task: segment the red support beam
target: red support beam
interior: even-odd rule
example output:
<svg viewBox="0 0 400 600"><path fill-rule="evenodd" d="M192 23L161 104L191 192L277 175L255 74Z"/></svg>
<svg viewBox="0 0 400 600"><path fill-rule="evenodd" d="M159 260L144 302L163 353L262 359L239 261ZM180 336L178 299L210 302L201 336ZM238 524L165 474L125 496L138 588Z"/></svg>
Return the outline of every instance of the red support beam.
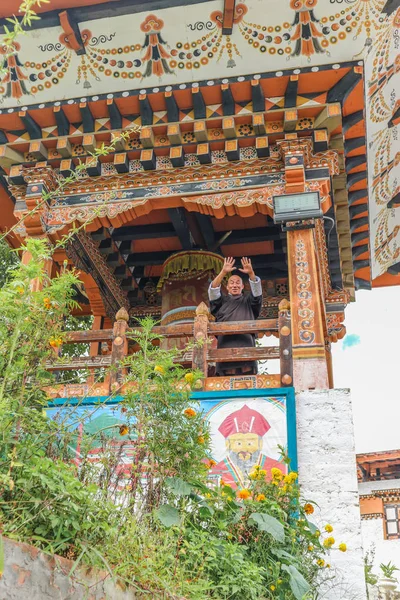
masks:
<svg viewBox="0 0 400 600"><path fill-rule="evenodd" d="M223 35L231 35L232 33L234 19L235 5L236 0L224 0L224 9L223 16L222 31Z"/></svg>

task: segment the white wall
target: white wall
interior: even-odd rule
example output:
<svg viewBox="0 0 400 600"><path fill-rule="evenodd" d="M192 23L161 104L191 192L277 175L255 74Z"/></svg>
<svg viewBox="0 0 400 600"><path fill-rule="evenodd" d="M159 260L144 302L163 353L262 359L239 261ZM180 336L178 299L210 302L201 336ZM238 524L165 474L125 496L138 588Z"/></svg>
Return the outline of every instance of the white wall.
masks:
<svg viewBox="0 0 400 600"><path fill-rule="evenodd" d="M362 520L361 526L364 550L365 552L370 551L373 547L375 550L373 573L379 576L382 574L378 566L382 563L386 564L390 562L394 563L400 570L400 539L392 540L385 540L383 532L383 518L375 519ZM393 574L396 578L400 579L400 572ZM400 590L400 585L398 585L397 590Z"/></svg>
<svg viewBox="0 0 400 600"><path fill-rule="evenodd" d="M332 581L321 592L321 597L325 600L365 600L366 596L358 489L351 402L349 390L345 389L301 392L296 395L299 480L304 498L315 501L318 505L313 516L313 521L322 531L325 524L330 523L334 528L334 535L337 545L341 542L347 543L348 551L344 553L332 548L329 559L336 576L335 586Z"/></svg>

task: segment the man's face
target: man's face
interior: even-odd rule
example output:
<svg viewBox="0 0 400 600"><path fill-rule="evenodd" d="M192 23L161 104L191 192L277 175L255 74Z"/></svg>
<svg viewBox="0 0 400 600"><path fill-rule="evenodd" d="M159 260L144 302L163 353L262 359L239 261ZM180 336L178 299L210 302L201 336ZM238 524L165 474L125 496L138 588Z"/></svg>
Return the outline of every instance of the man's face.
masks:
<svg viewBox="0 0 400 600"><path fill-rule="evenodd" d="M227 289L229 294L233 296L241 295L244 286L241 277L237 275L232 275L228 280Z"/></svg>
<svg viewBox="0 0 400 600"><path fill-rule="evenodd" d="M226 441L226 446L229 451L237 456L240 462L244 462L251 461L252 456L260 450L263 442L257 434L249 433L236 433L229 436Z"/></svg>

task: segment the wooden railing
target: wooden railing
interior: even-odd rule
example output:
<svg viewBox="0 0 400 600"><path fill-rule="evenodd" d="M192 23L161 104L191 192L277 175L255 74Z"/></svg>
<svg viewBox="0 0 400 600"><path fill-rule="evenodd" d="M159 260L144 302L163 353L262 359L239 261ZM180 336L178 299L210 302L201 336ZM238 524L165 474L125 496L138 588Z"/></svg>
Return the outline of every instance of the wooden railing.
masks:
<svg viewBox="0 0 400 600"><path fill-rule="evenodd" d="M252 321L243 321L216 323L209 320L209 309L203 302L197 307L194 323L162 326L155 326L152 332L164 338L184 338L194 341L193 349L185 354L179 362L199 370L208 376L210 363L226 363L244 361L258 361L280 359L280 384L283 388L292 385L293 375L291 332L291 324L288 301L281 301L278 319L260 319ZM129 333L140 331L140 327L128 328L129 315L124 308L117 313L113 329L92 330L68 332L65 343L69 344L101 342L105 349L104 354L71 358L64 360L56 359L47 363L47 369L54 371L61 371L85 369L94 369L113 366L110 377L110 386L116 382L120 383L123 377L123 372L119 365L128 352ZM273 334L279 337L279 346L272 347L228 348L218 349L212 348L211 342L216 335L255 334L259 336L266 333Z"/></svg>

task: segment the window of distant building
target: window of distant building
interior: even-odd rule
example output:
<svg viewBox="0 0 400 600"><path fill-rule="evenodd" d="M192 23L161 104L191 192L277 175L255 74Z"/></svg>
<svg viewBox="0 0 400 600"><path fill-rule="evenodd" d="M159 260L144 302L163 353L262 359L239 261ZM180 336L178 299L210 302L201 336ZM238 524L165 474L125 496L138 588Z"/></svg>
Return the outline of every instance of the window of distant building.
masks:
<svg viewBox="0 0 400 600"><path fill-rule="evenodd" d="M385 504L385 513L386 533L387 539L396 539L400 538L400 504Z"/></svg>

